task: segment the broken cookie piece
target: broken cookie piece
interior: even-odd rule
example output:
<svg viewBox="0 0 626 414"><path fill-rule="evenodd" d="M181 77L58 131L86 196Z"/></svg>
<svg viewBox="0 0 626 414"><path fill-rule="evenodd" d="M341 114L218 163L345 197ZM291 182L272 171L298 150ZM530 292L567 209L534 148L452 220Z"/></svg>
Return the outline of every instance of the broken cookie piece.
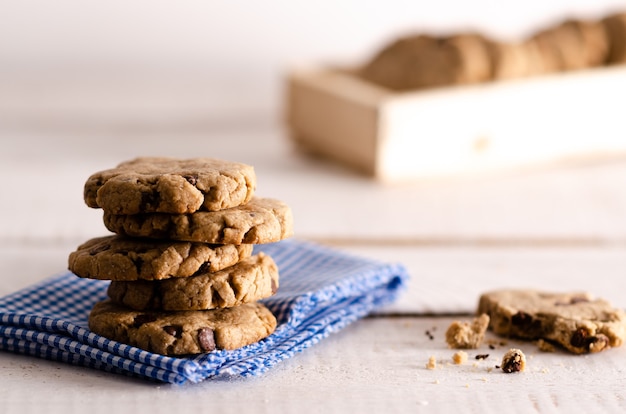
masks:
<svg viewBox="0 0 626 414"><path fill-rule="evenodd" d="M468 361L468 354L464 351L458 351L454 353L452 357L452 361L457 365L461 365Z"/></svg>
<svg viewBox="0 0 626 414"><path fill-rule="evenodd" d="M459 321L454 321L449 327L446 332L446 342L450 348L461 349L475 349L479 347L483 340L485 332L489 324L490 317L485 314L480 314L480 316L474 319L471 323Z"/></svg>
<svg viewBox="0 0 626 414"><path fill-rule="evenodd" d="M593 298L589 293L551 293L532 290L501 290L483 294L479 300L478 312L488 314L490 318L489 326L496 334L530 340L543 340L558 344L569 351L576 354L593 353L620 346L626 337L626 313L611 306L606 300Z"/></svg>
<svg viewBox="0 0 626 414"><path fill-rule="evenodd" d="M426 365L426 368L429 370L433 370L437 368L437 361L435 356L430 356L428 361Z"/></svg>
<svg viewBox="0 0 626 414"><path fill-rule="evenodd" d="M505 373L520 372L525 370L526 362L525 354L519 349L512 348L504 354L500 367Z"/></svg>

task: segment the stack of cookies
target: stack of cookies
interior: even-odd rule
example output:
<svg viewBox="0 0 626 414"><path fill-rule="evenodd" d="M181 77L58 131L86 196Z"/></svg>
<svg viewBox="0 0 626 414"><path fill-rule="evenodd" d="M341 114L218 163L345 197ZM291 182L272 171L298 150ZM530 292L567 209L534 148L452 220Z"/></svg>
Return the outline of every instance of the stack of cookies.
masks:
<svg viewBox="0 0 626 414"><path fill-rule="evenodd" d="M386 46L364 65L358 72L364 79L393 90L402 91L454 85L472 84L490 81L529 77L537 75L626 63L626 13L616 13L599 20L589 20L571 19L537 32L519 42L501 42L476 33L460 33L447 36L435 36L424 34L409 35L398 39Z"/></svg>
<svg viewBox="0 0 626 414"><path fill-rule="evenodd" d="M105 227L117 234L88 240L69 255L69 269L79 277L110 280L107 299L94 305L89 317L89 326L92 331L105 337L163 355L183 355L209 352L215 349L235 349L258 341L273 333L277 321L269 310L258 301L274 294L279 286L278 268L270 256L260 253L253 255L253 245L279 241L293 234L291 209L282 201L254 196L256 177L252 166L207 158L180 160L165 158L139 158L119 164L116 168L93 174L85 183L84 196L87 206L103 209Z"/></svg>

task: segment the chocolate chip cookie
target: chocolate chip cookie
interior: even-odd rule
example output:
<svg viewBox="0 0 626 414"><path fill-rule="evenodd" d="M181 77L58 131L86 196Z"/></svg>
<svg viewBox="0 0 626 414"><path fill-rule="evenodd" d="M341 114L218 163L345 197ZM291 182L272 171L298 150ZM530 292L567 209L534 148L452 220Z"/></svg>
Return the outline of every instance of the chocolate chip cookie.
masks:
<svg viewBox="0 0 626 414"><path fill-rule="evenodd" d="M91 239L79 246L76 251L70 253L68 261L69 269L77 276L94 279L134 281L135 280L159 280L171 278L187 277L197 274L209 272L215 272L233 265L252 254L253 246L249 244L233 245L214 245L203 243L148 239L144 238L130 238L115 235Z"/></svg>
<svg viewBox="0 0 626 414"><path fill-rule="evenodd" d="M486 81L491 79L491 64L488 46L489 41L484 37L478 34L463 34L443 37L420 34L401 38L382 49L377 55L362 68L361 75L364 79L388 88L401 91L452 85L468 84Z"/></svg>
<svg viewBox="0 0 626 414"><path fill-rule="evenodd" d="M603 64L606 60L608 55L608 37L604 28L601 23L593 21L568 20L556 26L540 31L528 41L537 43L542 54L542 62L546 73L552 72L584 69Z"/></svg>
<svg viewBox="0 0 626 414"><path fill-rule="evenodd" d="M256 177L253 167L240 163L208 158L178 159L151 157L144 157L120 163L116 168L98 172L90 176L84 185L84 200L89 207L102 208L112 214L134 214L152 212L179 214L192 213L196 211L214 211L237 206L247 203L253 195L256 185Z"/></svg>
<svg viewBox="0 0 626 414"><path fill-rule="evenodd" d="M490 317L489 327L497 334L533 340L543 339L560 345L574 354L593 353L620 346L626 337L626 314L620 309L613 308L608 302L602 299L596 299L587 293L550 293L531 290L502 290L483 294L479 299L478 314L487 313Z"/></svg>
<svg viewBox="0 0 626 414"><path fill-rule="evenodd" d="M205 273L185 278L180 278L155 281L113 281L109 286L108 295L115 302L133 309L142 310L148 309L173 311L178 310L203 310L238 306L244 303L252 302L272 296L279 287L279 276L277 267L271 257L260 252L259 254L245 259L229 268L213 273Z"/></svg>
<svg viewBox="0 0 626 414"><path fill-rule="evenodd" d="M281 201L267 198L253 197L251 201L244 205L214 212L199 211L194 213L177 215L155 213L128 215L117 215L104 211L104 223L111 232L133 237L142 237L200 242L218 244L261 244L279 241L293 235L293 219L291 210L288 205Z"/></svg>
<svg viewBox="0 0 626 414"><path fill-rule="evenodd" d="M609 64L619 64L626 63L626 13L616 13L603 18L602 23L606 31L609 41L609 55L607 60Z"/></svg>
<svg viewBox="0 0 626 414"><path fill-rule="evenodd" d="M504 80L521 78L536 74L538 72L535 67L537 58L533 58L534 54L531 46L524 42L516 43L494 42L489 43L488 48L492 65L493 80Z"/></svg>
<svg viewBox="0 0 626 414"><path fill-rule="evenodd" d="M162 312L149 312L129 310L114 303L108 299L94 305L89 317L89 328L95 333L116 341L138 347L147 351L167 355L184 355L206 353L218 349L233 350L259 341L274 332L276 325L276 319L266 307L258 303L252 303L230 308L202 311Z"/></svg>

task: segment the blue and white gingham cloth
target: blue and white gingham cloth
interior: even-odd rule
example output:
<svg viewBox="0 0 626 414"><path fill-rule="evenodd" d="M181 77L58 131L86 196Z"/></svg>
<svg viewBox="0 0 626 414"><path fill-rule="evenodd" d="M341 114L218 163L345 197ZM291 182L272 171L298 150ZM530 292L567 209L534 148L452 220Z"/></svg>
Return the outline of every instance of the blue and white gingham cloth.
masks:
<svg viewBox="0 0 626 414"><path fill-rule="evenodd" d="M280 288L274 296L263 301L277 318L278 326L274 333L260 342L232 351L219 350L192 357L168 357L152 353L99 336L88 329L88 315L93 305L106 297L108 281L83 279L68 272L54 277L0 299L0 349L23 354L175 384L200 381L223 375L235 375L248 376L261 374L279 362L310 346L377 308L392 302L406 284L409 275L401 264L388 264L353 256L328 248L302 241L287 240L278 243L255 246L255 251L263 251L274 259L280 270Z"/></svg>

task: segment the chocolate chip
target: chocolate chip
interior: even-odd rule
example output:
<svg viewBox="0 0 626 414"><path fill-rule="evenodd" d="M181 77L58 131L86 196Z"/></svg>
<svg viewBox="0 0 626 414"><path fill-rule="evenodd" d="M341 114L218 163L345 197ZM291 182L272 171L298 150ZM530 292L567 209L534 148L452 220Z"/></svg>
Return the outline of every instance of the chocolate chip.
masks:
<svg viewBox="0 0 626 414"><path fill-rule="evenodd" d="M581 328L579 328L572 336L570 340L570 344L575 347L580 348L584 347L586 345L587 337L588 335L586 330Z"/></svg>
<svg viewBox="0 0 626 414"><path fill-rule="evenodd" d="M503 371L507 373L518 372L521 370L521 365L518 360L517 362L515 359L509 359L506 364L502 365L501 368Z"/></svg>
<svg viewBox="0 0 626 414"><path fill-rule="evenodd" d="M183 179L184 177L191 185L195 186L197 182L198 178L198 176L196 175L183 175Z"/></svg>
<svg viewBox="0 0 626 414"><path fill-rule="evenodd" d="M216 347L214 335L214 331L210 328L202 328L198 330L197 338L201 349L205 352L209 352L215 350Z"/></svg>
<svg viewBox="0 0 626 414"><path fill-rule="evenodd" d="M141 195L141 199L140 203L141 203L140 209L141 211L146 210L147 207L151 207L155 205L156 203L157 198L154 193L150 192L142 192Z"/></svg>
<svg viewBox="0 0 626 414"><path fill-rule="evenodd" d="M512 349L507 352L503 358L501 365L501 369L506 373L519 372L524 370L525 366L525 358L524 354L520 351L515 349Z"/></svg>
<svg viewBox="0 0 626 414"><path fill-rule="evenodd" d="M590 336L588 331L583 328L579 328L572 336L570 340L570 344L574 347L589 350L592 348L592 343L594 348L599 346L599 349L603 349L608 342L608 338L603 335L595 336ZM605 341L605 344L601 343ZM597 346L595 344L598 343Z"/></svg>
<svg viewBox="0 0 626 414"><path fill-rule="evenodd" d="M211 261L206 261L208 262L203 263L199 268L194 274L194 275L198 275L208 273L210 272Z"/></svg>
<svg viewBox="0 0 626 414"><path fill-rule="evenodd" d="M136 316L135 316L133 320L133 327L137 328L147 323L156 321L157 317L155 315L147 314L140 314Z"/></svg>
<svg viewBox="0 0 626 414"><path fill-rule="evenodd" d="M489 354L477 354L475 357L476 360L481 360L485 359L489 357Z"/></svg>
<svg viewBox="0 0 626 414"><path fill-rule="evenodd" d="M529 325L532 321L532 317L528 314L522 311L519 311L511 317L511 321L513 325L520 326L524 326Z"/></svg>
<svg viewBox="0 0 626 414"><path fill-rule="evenodd" d="M144 263L143 257L138 255L134 257L131 257L131 260L138 271L140 273L142 267Z"/></svg>
<svg viewBox="0 0 626 414"><path fill-rule="evenodd" d="M511 317L511 324L517 327L524 332L524 336L533 337L537 337L542 335L543 329L541 320L533 318L531 315L526 313L522 311L519 311Z"/></svg>
<svg viewBox="0 0 626 414"><path fill-rule="evenodd" d="M177 338L181 338L183 330L182 326L180 325L167 325L169 326L164 326L162 329L168 334Z"/></svg>

